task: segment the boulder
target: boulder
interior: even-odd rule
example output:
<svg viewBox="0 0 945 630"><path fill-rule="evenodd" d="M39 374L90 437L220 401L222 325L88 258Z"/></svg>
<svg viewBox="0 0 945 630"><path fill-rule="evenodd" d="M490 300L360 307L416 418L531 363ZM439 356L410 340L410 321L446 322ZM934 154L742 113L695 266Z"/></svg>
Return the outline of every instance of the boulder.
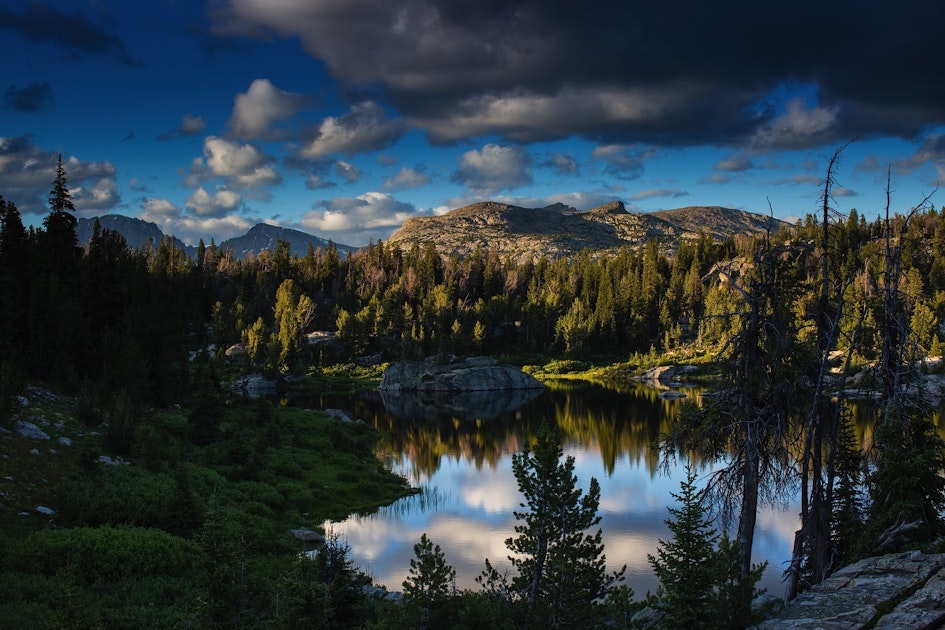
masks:
<svg viewBox="0 0 945 630"><path fill-rule="evenodd" d="M444 419L477 420L487 420L515 412L540 394L542 389L517 389L496 391L436 391L422 392L401 390L380 392L386 410L396 417L409 419L420 418L437 421Z"/></svg>
<svg viewBox="0 0 945 630"><path fill-rule="evenodd" d="M21 420L17 420L14 425L14 428L19 435L30 439L47 441L50 440L50 436L36 425L30 422Z"/></svg>
<svg viewBox="0 0 945 630"><path fill-rule="evenodd" d="M260 374L251 374L237 380L232 384L231 389L235 393L240 394L244 393L249 397L254 399L270 395L275 394L277 390L277 382L266 378Z"/></svg>
<svg viewBox="0 0 945 630"><path fill-rule="evenodd" d="M325 536L313 530L303 527L299 527L301 528L288 530L288 533L297 539L307 544L320 545L325 542Z"/></svg>
<svg viewBox="0 0 945 630"><path fill-rule="evenodd" d="M945 554L923 554L919 550L867 558L842 568L821 583L798 596L781 611L755 627L772 630L824 628L858 630L864 628L882 628L915 629L938 627L945 619L945 574Z"/></svg>
<svg viewBox="0 0 945 630"><path fill-rule="evenodd" d="M385 371L379 387L382 392L465 392L519 390L540 390L544 388L543 384L530 375L513 366L499 364L493 359L482 357L476 357L455 362L441 363L434 361L403 361L392 364Z"/></svg>

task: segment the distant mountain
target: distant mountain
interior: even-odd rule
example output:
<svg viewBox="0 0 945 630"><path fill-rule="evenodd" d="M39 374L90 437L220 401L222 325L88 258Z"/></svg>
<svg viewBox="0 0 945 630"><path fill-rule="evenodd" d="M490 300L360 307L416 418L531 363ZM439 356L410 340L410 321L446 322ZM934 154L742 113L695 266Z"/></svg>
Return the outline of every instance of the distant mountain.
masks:
<svg viewBox="0 0 945 630"><path fill-rule="evenodd" d="M683 239L696 239L702 231L717 239L723 239L739 234L758 233L770 228L775 231L786 222L744 211L711 206L707 207L696 206L650 213L629 213L622 202L615 201L582 213L561 204L540 208L526 208L495 202L481 202L460 208L440 216L410 218L390 237L389 242L406 249L415 244L433 243L441 254L469 254L478 247L491 249L517 260L532 259L542 255L553 257L570 255L582 250L605 251L627 246L636 247L655 237L665 248L674 248Z"/></svg>
<svg viewBox="0 0 945 630"><path fill-rule="evenodd" d="M231 249L235 259L241 259L250 253L258 256L261 251L274 249L276 243L279 239L288 242L292 254L302 256L307 254L309 243L315 249L327 247L328 241L319 237L301 231L264 224L257 224L244 235L226 240L216 246L221 250ZM121 215L110 214L97 217L102 228L118 232L124 237L130 248L139 249L150 240L156 246L165 235L155 223ZM95 218L78 218L77 235L80 246L87 246L92 235ZM185 250L188 256L196 256L197 247L186 245L174 236L175 247ZM340 244L336 244L339 253L343 258L349 251L355 251L359 248Z"/></svg>
<svg viewBox="0 0 945 630"><path fill-rule="evenodd" d="M327 247L328 241L319 237L300 231L261 223L254 226L244 235L226 240L218 244L219 248L225 250L229 248L236 259L241 259L251 252L257 255L264 250L272 251L279 240L288 242L292 255L303 256L307 255L309 243L315 249ZM350 251L355 251L359 248L339 244L335 244L339 253L343 257Z"/></svg>
<svg viewBox="0 0 945 630"><path fill-rule="evenodd" d="M156 247L165 235L155 223L139 219L116 214L110 214L91 218L78 218L77 235L79 246L87 246L92 236L94 223L97 218L102 228L117 232L125 238L129 248L138 249L145 245L150 239ZM192 257L196 252L196 248L187 246L176 237L174 241L175 247L187 250Z"/></svg>

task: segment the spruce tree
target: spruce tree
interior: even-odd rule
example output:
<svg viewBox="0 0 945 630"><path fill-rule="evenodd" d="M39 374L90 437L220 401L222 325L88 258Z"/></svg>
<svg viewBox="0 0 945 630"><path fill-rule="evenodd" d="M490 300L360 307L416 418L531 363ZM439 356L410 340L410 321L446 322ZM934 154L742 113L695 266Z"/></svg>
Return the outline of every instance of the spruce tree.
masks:
<svg viewBox="0 0 945 630"><path fill-rule="evenodd" d="M402 584L403 588L404 601L408 610L416 615L417 628L443 627L448 624L451 617L450 603L455 593L455 569L447 563L444 555L439 545L435 545L424 533L418 543L414 545L415 559L411 559L409 574Z"/></svg>
<svg viewBox="0 0 945 630"><path fill-rule="evenodd" d="M489 564L479 580L491 592L505 591L521 611L526 626L552 628L582 627L600 620L603 608L600 603L623 577L625 568L608 575L601 530L591 531L600 521L597 511L599 506L600 488L596 479L592 478L586 495L578 486L574 472L575 459L569 456L561 462L563 454L559 429L543 425L539 430L534 450L528 447L512 458L513 472L525 501L519 505L526 510L513 512L519 524L515 526L516 537L506 539L506 546L514 555L508 557L516 573L509 582Z"/></svg>
<svg viewBox="0 0 945 630"><path fill-rule="evenodd" d="M686 480L680 483L681 493L670 493L681 505L676 508L668 508L672 518L665 521L673 536L671 541L660 540L657 555L648 555L648 560L660 582L659 607L668 614L665 622L667 628L705 628L719 620L717 587L721 576L725 574L725 560L717 549L720 536L711 526L712 522L702 504L702 493L695 486L696 475L690 464L686 469Z"/></svg>

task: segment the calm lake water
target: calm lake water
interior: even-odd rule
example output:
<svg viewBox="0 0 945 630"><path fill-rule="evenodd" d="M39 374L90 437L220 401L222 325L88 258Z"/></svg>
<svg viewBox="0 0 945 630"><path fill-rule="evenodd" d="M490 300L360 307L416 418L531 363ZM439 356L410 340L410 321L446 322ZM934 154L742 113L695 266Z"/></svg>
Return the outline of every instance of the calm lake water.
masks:
<svg viewBox="0 0 945 630"><path fill-rule="evenodd" d="M327 397L309 402L315 408L342 408L356 418L372 423L384 434L378 455L422 492L369 515L324 525L349 545L354 563L390 590L400 590L414 556L413 547L424 533L443 549L447 561L456 568L458 588L478 589L475 579L483 569L485 557L499 568L508 566L505 540L514 535L515 517L521 500L510 462L544 419L556 422L563 430L565 455L574 456L579 485L586 489L593 476L601 485L600 516L608 564L613 570L626 563L626 579L639 599L658 586L646 557L656 553L660 541L672 538L665 522L685 474L685 460L663 466L653 446L671 424L680 403L661 399L658 390L638 384L624 384L620 389L582 382L559 381L529 400L449 400L440 408L427 401L400 399L385 402L377 391L344 398ZM784 505L765 508L758 517L754 546L755 562L769 561L762 585L772 594L783 595L782 571L789 560L800 507L791 501ZM861 440L869 439L866 419L856 429ZM712 469L697 467L702 480ZM701 390L685 389L692 398Z"/></svg>

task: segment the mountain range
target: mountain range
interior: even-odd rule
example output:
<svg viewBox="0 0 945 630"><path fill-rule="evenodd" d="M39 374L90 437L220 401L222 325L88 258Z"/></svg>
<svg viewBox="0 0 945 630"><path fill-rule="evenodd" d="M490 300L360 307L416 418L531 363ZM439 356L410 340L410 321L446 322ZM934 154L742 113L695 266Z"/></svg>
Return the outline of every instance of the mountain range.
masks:
<svg viewBox="0 0 945 630"><path fill-rule="evenodd" d="M251 253L257 255L264 250L272 251L279 240L288 242L293 255L306 256L309 245L314 249L327 248L328 240L297 230L261 223L254 226L243 235L222 241L215 246L222 251L230 249L235 259L241 259ZM144 246L150 241L156 246L165 235L155 223L121 215L112 214L89 218L78 219L77 234L79 245L86 246L91 238L94 222L97 217L102 228L118 232L124 237L130 248L138 249ZM186 245L177 238L172 236L175 247L184 250L191 258L197 254L198 247ZM348 252L355 251L360 248L340 244L336 244L339 253L343 258Z"/></svg>
<svg viewBox="0 0 945 630"><path fill-rule="evenodd" d="M682 240L698 239L703 232L719 241L741 234L761 233L767 230L773 232L789 224L778 219L750 212L715 206L696 206L646 213L628 212L622 202L615 201L582 213L560 203L540 208L526 208L495 202L480 202L457 209L440 216L410 218L390 237L389 242L405 249L415 244L433 243L441 254L469 254L477 248L495 250L502 257L507 255L516 260L533 259L542 254L552 257L568 255L584 249L600 252L615 250L625 246L638 247L655 238L665 247L672 249Z"/></svg>
<svg viewBox="0 0 945 630"><path fill-rule="evenodd" d="M612 251L624 246L637 247L653 238L666 247L673 248L682 240L694 240L704 233L719 241L737 235L775 231L788 224L778 219L745 211L715 206L695 206L647 213L629 212L621 201L615 201L582 213L561 203L539 208L528 208L488 201L475 203L438 216L410 218L389 238L388 243L406 250L416 244L422 247L431 242L442 255L470 254L477 248L494 250L501 256L521 260L545 255L550 257L567 256L587 248L597 252ZM310 244L313 249L328 247L328 240L300 231L261 223L254 226L245 234L216 244L219 249L231 251L236 259L273 249L279 240L288 242L293 255L305 256ZM150 241L156 245L165 236L155 223L116 214L98 217L101 227L121 233L131 248L140 248ZM88 245L95 219L80 218L77 233L80 245ZM198 249L172 237L175 245L194 257ZM342 256L360 248L339 244L335 245Z"/></svg>

